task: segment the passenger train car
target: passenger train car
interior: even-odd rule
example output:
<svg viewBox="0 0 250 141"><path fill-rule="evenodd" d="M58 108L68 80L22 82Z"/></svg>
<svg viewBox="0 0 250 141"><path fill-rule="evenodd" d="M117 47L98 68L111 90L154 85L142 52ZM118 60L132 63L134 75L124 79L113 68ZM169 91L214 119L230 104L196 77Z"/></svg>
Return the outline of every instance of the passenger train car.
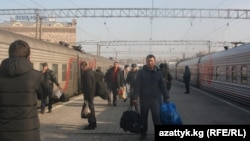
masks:
<svg viewBox="0 0 250 141"><path fill-rule="evenodd" d="M80 71L79 64L83 61L87 61L92 69L96 69L96 67L101 67L103 72L107 70L109 66L112 66L114 61L103 57L83 53L74 49L69 48L61 46L62 45L50 43L36 39L24 36L7 31L3 30L0 30L0 63L4 59L8 57L8 49L10 44L14 41L20 39L26 41L30 45L31 49L31 54L30 59L33 65L34 69L38 70L42 70L42 63L47 62L50 69L54 71L61 86L63 90L67 97L70 97L77 94L81 93L80 86Z"/></svg>
<svg viewBox="0 0 250 141"><path fill-rule="evenodd" d="M200 57L182 61L176 64L176 79L182 81L183 81L183 75L185 66L187 65L190 67L191 75L191 80L190 84L199 88L224 97L248 106L250 106L250 44L243 45L226 50L211 54Z"/></svg>

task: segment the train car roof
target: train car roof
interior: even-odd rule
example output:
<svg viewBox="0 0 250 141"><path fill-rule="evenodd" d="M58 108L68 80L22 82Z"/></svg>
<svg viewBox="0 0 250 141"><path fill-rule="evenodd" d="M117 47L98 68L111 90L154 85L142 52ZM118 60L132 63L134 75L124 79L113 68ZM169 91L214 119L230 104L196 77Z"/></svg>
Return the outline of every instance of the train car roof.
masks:
<svg viewBox="0 0 250 141"><path fill-rule="evenodd" d="M229 57L229 58L233 56L235 56L241 54L243 55L247 53L248 52L250 52L250 44L246 44L232 48L228 49L229 50L225 50L218 52L217 52L204 56L201 58L201 62L204 61L214 59L212 60L216 59L219 59Z"/></svg>
<svg viewBox="0 0 250 141"><path fill-rule="evenodd" d="M186 60L181 61L176 64L179 66L183 66L197 64L198 62L200 57L196 57L198 58L194 58Z"/></svg>
<svg viewBox="0 0 250 141"><path fill-rule="evenodd" d="M68 54L77 55L77 52L79 56L90 57L88 58L96 57L95 55L87 54L88 53L83 53L78 51L73 48L70 48L62 46L58 44L52 43L37 39L26 36L19 34L11 32L6 30L0 29L0 42L5 44L8 45L15 41L16 40L23 40L27 42L30 46L31 49L44 50L52 52L57 52L61 54Z"/></svg>

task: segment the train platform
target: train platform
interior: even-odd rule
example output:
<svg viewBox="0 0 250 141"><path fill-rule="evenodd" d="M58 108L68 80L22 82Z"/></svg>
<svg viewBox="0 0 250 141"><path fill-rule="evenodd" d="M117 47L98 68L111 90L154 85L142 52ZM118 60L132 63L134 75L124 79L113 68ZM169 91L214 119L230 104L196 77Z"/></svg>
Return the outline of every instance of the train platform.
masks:
<svg viewBox="0 0 250 141"><path fill-rule="evenodd" d="M129 105L129 101L125 102L121 99L118 99L117 107L107 106L107 101L97 97L94 99L97 123L97 128L94 130L83 130L83 127L88 124L87 119L81 119L80 113L83 102L82 94L77 96L73 97L67 102L61 102L54 104L52 113L39 114L41 125L40 132L42 141L113 141L134 141L139 140L139 136L140 135L123 131L120 127L120 120L122 113L128 109ZM177 110L181 117L184 125L250 125L250 112L249 108L241 106L217 97L193 87L191 87L190 94L184 94L185 89L183 84L177 81L173 81L172 88L170 92L170 101L175 103ZM149 115L149 129L147 137L144 141L151 141L155 140L154 131L151 115Z"/></svg>

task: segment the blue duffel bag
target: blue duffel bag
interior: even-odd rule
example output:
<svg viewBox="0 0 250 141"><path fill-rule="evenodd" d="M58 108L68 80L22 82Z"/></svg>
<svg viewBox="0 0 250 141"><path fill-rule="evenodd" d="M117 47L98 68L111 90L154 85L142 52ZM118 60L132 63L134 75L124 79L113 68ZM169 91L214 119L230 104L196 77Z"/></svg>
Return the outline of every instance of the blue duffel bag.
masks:
<svg viewBox="0 0 250 141"><path fill-rule="evenodd" d="M160 108L160 119L162 124L165 125L182 125L182 120L176 109L176 107L174 103L170 102L166 102L162 104Z"/></svg>

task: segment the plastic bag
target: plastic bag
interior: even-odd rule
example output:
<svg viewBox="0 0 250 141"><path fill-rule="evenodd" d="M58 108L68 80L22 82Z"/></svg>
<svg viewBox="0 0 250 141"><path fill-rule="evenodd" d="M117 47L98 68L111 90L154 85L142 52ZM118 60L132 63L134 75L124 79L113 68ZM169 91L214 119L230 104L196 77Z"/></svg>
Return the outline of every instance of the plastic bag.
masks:
<svg viewBox="0 0 250 141"><path fill-rule="evenodd" d="M57 89L53 91L52 98L56 100L59 100L62 95L62 93L61 89Z"/></svg>
<svg viewBox="0 0 250 141"><path fill-rule="evenodd" d="M127 94L126 87L120 87L119 91L118 92L119 98L122 99L126 99L127 98Z"/></svg>
<svg viewBox="0 0 250 141"><path fill-rule="evenodd" d="M162 104L160 108L160 118L163 125L182 125L182 120L176 109L176 107L174 103L170 102L166 102Z"/></svg>
<svg viewBox="0 0 250 141"><path fill-rule="evenodd" d="M89 114L90 116L90 111L89 106L87 101L84 101L81 111L81 118L88 118Z"/></svg>

